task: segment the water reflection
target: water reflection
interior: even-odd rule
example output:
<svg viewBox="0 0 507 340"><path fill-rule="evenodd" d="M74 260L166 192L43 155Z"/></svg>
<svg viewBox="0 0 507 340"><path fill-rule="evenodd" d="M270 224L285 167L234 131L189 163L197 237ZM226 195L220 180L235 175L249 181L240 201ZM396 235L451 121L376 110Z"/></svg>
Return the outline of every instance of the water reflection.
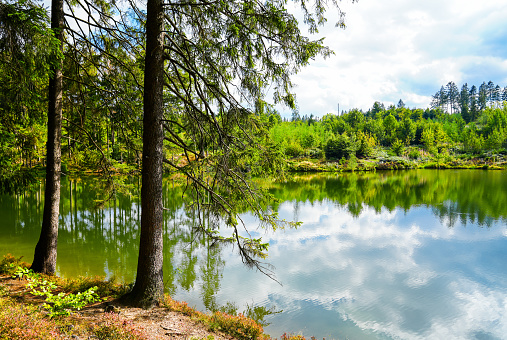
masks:
<svg viewBox="0 0 507 340"><path fill-rule="evenodd" d="M384 209L391 211L399 207L405 211L414 206L423 205L433 207L434 213L450 222L448 226L452 227L458 218L465 226L467 222L486 226L495 220L506 219L507 215L507 196L501 188L507 188L507 177L505 171L497 171L429 170L417 170L413 171L399 171L372 173L346 173L338 175L317 175L296 177L289 181L272 186L272 193L282 202L291 201L295 202L295 215L297 213L299 202L308 202L312 203L330 200L336 203L338 207L346 207L348 212L353 216L358 217L364 207L372 207L377 213Z"/></svg>
<svg viewBox="0 0 507 340"><path fill-rule="evenodd" d="M387 339L394 338L497 339L507 334L507 267L504 263L507 253L507 181L506 172L466 171L438 171L434 170L297 177L285 183L269 183L271 192L279 201L273 205L283 219L303 221L302 228L272 234L256 229L256 221L248 213L243 217L255 238L261 236L271 244L268 262L276 267L275 273L283 286L254 271L247 270L235 252L228 248L210 247L210 242L191 231L192 222L181 203L181 189L170 181L164 182L164 204L169 210L165 212L164 269L167 291L177 299L185 300L203 310L249 310L262 316L272 324L265 329L275 337L288 330L319 338ZM103 210L93 209L97 184L85 179L69 179L62 185L62 210L58 270L62 275L115 275L126 281L133 280L137 263L139 207L138 197L120 196ZM15 197L0 196L0 214L6 222L0 230L0 252L31 258L41 224L43 189Z"/></svg>

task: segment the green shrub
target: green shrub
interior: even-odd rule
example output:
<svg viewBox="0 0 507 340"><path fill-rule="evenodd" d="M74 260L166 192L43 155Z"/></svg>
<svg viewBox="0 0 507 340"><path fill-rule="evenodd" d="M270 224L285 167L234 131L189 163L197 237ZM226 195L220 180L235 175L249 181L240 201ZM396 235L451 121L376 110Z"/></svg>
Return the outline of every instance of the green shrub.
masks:
<svg viewBox="0 0 507 340"><path fill-rule="evenodd" d="M357 156L362 157L369 157L373 155L377 142L374 136L369 134L370 133L363 133L362 131L358 131L356 135L359 145L357 152Z"/></svg>
<svg viewBox="0 0 507 340"><path fill-rule="evenodd" d="M101 301L101 299L95 292L98 288L95 286L90 288L83 292L73 293L64 293L62 292L56 295L52 293L57 287L55 282L48 280L46 276L34 272L30 269L21 267L18 267L12 276L14 278L25 279L29 282L25 286L29 289L34 296L42 296L46 298L43 306L48 312L49 317L64 316L70 315L72 309L76 309L79 310L90 303Z"/></svg>
<svg viewBox="0 0 507 340"><path fill-rule="evenodd" d="M405 148L404 143L398 139L395 139L392 144L391 149L392 147L392 150L396 156L402 156L404 152Z"/></svg>
<svg viewBox="0 0 507 340"><path fill-rule="evenodd" d="M420 154L419 150L417 149L412 148L408 153L408 157L413 160L415 160L419 158Z"/></svg>
<svg viewBox="0 0 507 340"><path fill-rule="evenodd" d="M355 136L351 137L345 134L342 134L328 140L324 148L326 159L335 159L348 158L353 155L355 156L356 152L359 148L359 143Z"/></svg>
<svg viewBox="0 0 507 340"><path fill-rule="evenodd" d="M285 148L285 154L290 157L298 157L302 155L304 151L302 147L298 144L294 143L289 145Z"/></svg>

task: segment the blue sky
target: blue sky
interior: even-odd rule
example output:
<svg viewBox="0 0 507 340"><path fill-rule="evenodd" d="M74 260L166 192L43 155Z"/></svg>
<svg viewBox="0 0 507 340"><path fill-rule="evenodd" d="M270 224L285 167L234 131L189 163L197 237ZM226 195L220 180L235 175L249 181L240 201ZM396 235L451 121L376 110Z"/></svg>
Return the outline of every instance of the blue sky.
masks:
<svg viewBox="0 0 507 340"><path fill-rule="evenodd" d="M328 12L328 23L315 37L325 37L325 43L335 51L335 55L325 60L318 58L293 78L300 114L321 116L327 113L336 113L339 102L341 111L356 108L367 110L378 100L386 105L396 104L401 98L408 107L429 107L432 95L442 86L453 80L460 88L463 83L479 86L483 81L492 81L502 87L507 86L507 0L484 0L480 1L462 0L384 0L380 1L364 0L354 3L349 0L341 0L340 7L346 14L347 29L334 28L336 10L331 8ZM278 107L283 116L291 116L288 108Z"/></svg>
<svg viewBox="0 0 507 340"><path fill-rule="evenodd" d="M339 5L346 14L346 30L334 27L338 17L336 8L329 8L327 14L328 22L313 38L325 37L326 43L336 54L325 60L319 57L293 77L300 115L322 116L327 113L337 113L339 103L340 111L355 108L367 111L377 100L387 105L396 104L401 98L408 107L427 108L430 104L432 95L450 81L454 81L459 87L466 82L469 86L491 81L503 87L507 86L507 0L359 0L354 3L350 0L340 0ZM288 1L289 11L302 21L302 16L295 1ZM291 117L291 111L286 107L276 106L283 117ZM302 32L307 32L307 27L301 25ZM49 1L43 0L47 6Z"/></svg>

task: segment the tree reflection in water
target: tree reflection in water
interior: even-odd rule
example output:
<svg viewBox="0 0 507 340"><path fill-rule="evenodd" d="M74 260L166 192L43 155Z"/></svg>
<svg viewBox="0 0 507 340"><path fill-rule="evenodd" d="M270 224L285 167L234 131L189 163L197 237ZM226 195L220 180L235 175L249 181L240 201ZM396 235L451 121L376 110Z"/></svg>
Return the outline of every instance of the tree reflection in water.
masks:
<svg viewBox="0 0 507 340"><path fill-rule="evenodd" d="M496 221L507 221L507 193L499 188L507 188L507 177L505 171L414 170L370 173L353 173L318 175L298 175L282 183L259 180L259 184L267 186L277 201L272 203L272 207L276 212L283 202L292 201L294 207L293 218L297 221L300 205L307 202L312 204L332 201L339 208L345 207L352 216L358 217L365 208L373 208L378 214L383 210L391 211L400 208L406 212L414 206L430 207L433 214L438 217L443 225L452 228L459 223L465 226L469 223L489 227ZM140 184L138 178L132 181L134 189L131 195L118 195L99 209L95 206L100 198L100 184L93 178L66 178L62 181L62 189L58 266L58 273L64 276L97 275L116 278L128 282L134 279L138 253L140 202L136 192ZM219 310L233 312L243 309L246 314L260 320L273 313L277 313L276 309L253 304L239 307L233 302L217 303L217 293L220 289L225 264L223 252L230 247L215 243L192 228L196 220L182 202L183 187L175 184L174 180L168 179L164 181L165 223L164 256L165 286L167 293L174 294L177 290L198 291L204 307L210 311ZM0 214L3 222L0 228L0 251L18 256L24 255L28 261L33 255L33 250L41 223L44 196L42 183L37 190L12 196L0 195Z"/></svg>

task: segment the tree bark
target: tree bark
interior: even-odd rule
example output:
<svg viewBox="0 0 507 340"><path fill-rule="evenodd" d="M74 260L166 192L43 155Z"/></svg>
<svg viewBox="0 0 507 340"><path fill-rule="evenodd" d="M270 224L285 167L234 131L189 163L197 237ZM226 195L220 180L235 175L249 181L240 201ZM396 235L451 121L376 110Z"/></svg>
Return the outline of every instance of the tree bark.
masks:
<svg viewBox="0 0 507 340"><path fill-rule="evenodd" d="M163 49L164 45L163 30L163 9L161 0L149 0L147 4L146 39L145 75L144 88L143 148L142 163L141 209L141 226L140 245L136 281L132 291L126 299L131 304L145 308L149 308L157 304L163 296L163 223L162 181L163 169L163 128L162 124L163 116Z"/></svg>
<svg viewBox="0 0 507 340"><path fill-rule="evenodd" d="M45 198L42 227L40 237L35 249L34 258L31 268L36 272L48 274L55 274L56 268L59 215L60 193L61 159L61 145L62 111L63 79L62 68L62 61L59 61L54 67L52 76L49 82L48 128L47 149ZM53 0L51 14L51 27L55 32L56 38L60 40L60 44L59 48L63 51L63 33L64 23L63 0Z"/></svg>

